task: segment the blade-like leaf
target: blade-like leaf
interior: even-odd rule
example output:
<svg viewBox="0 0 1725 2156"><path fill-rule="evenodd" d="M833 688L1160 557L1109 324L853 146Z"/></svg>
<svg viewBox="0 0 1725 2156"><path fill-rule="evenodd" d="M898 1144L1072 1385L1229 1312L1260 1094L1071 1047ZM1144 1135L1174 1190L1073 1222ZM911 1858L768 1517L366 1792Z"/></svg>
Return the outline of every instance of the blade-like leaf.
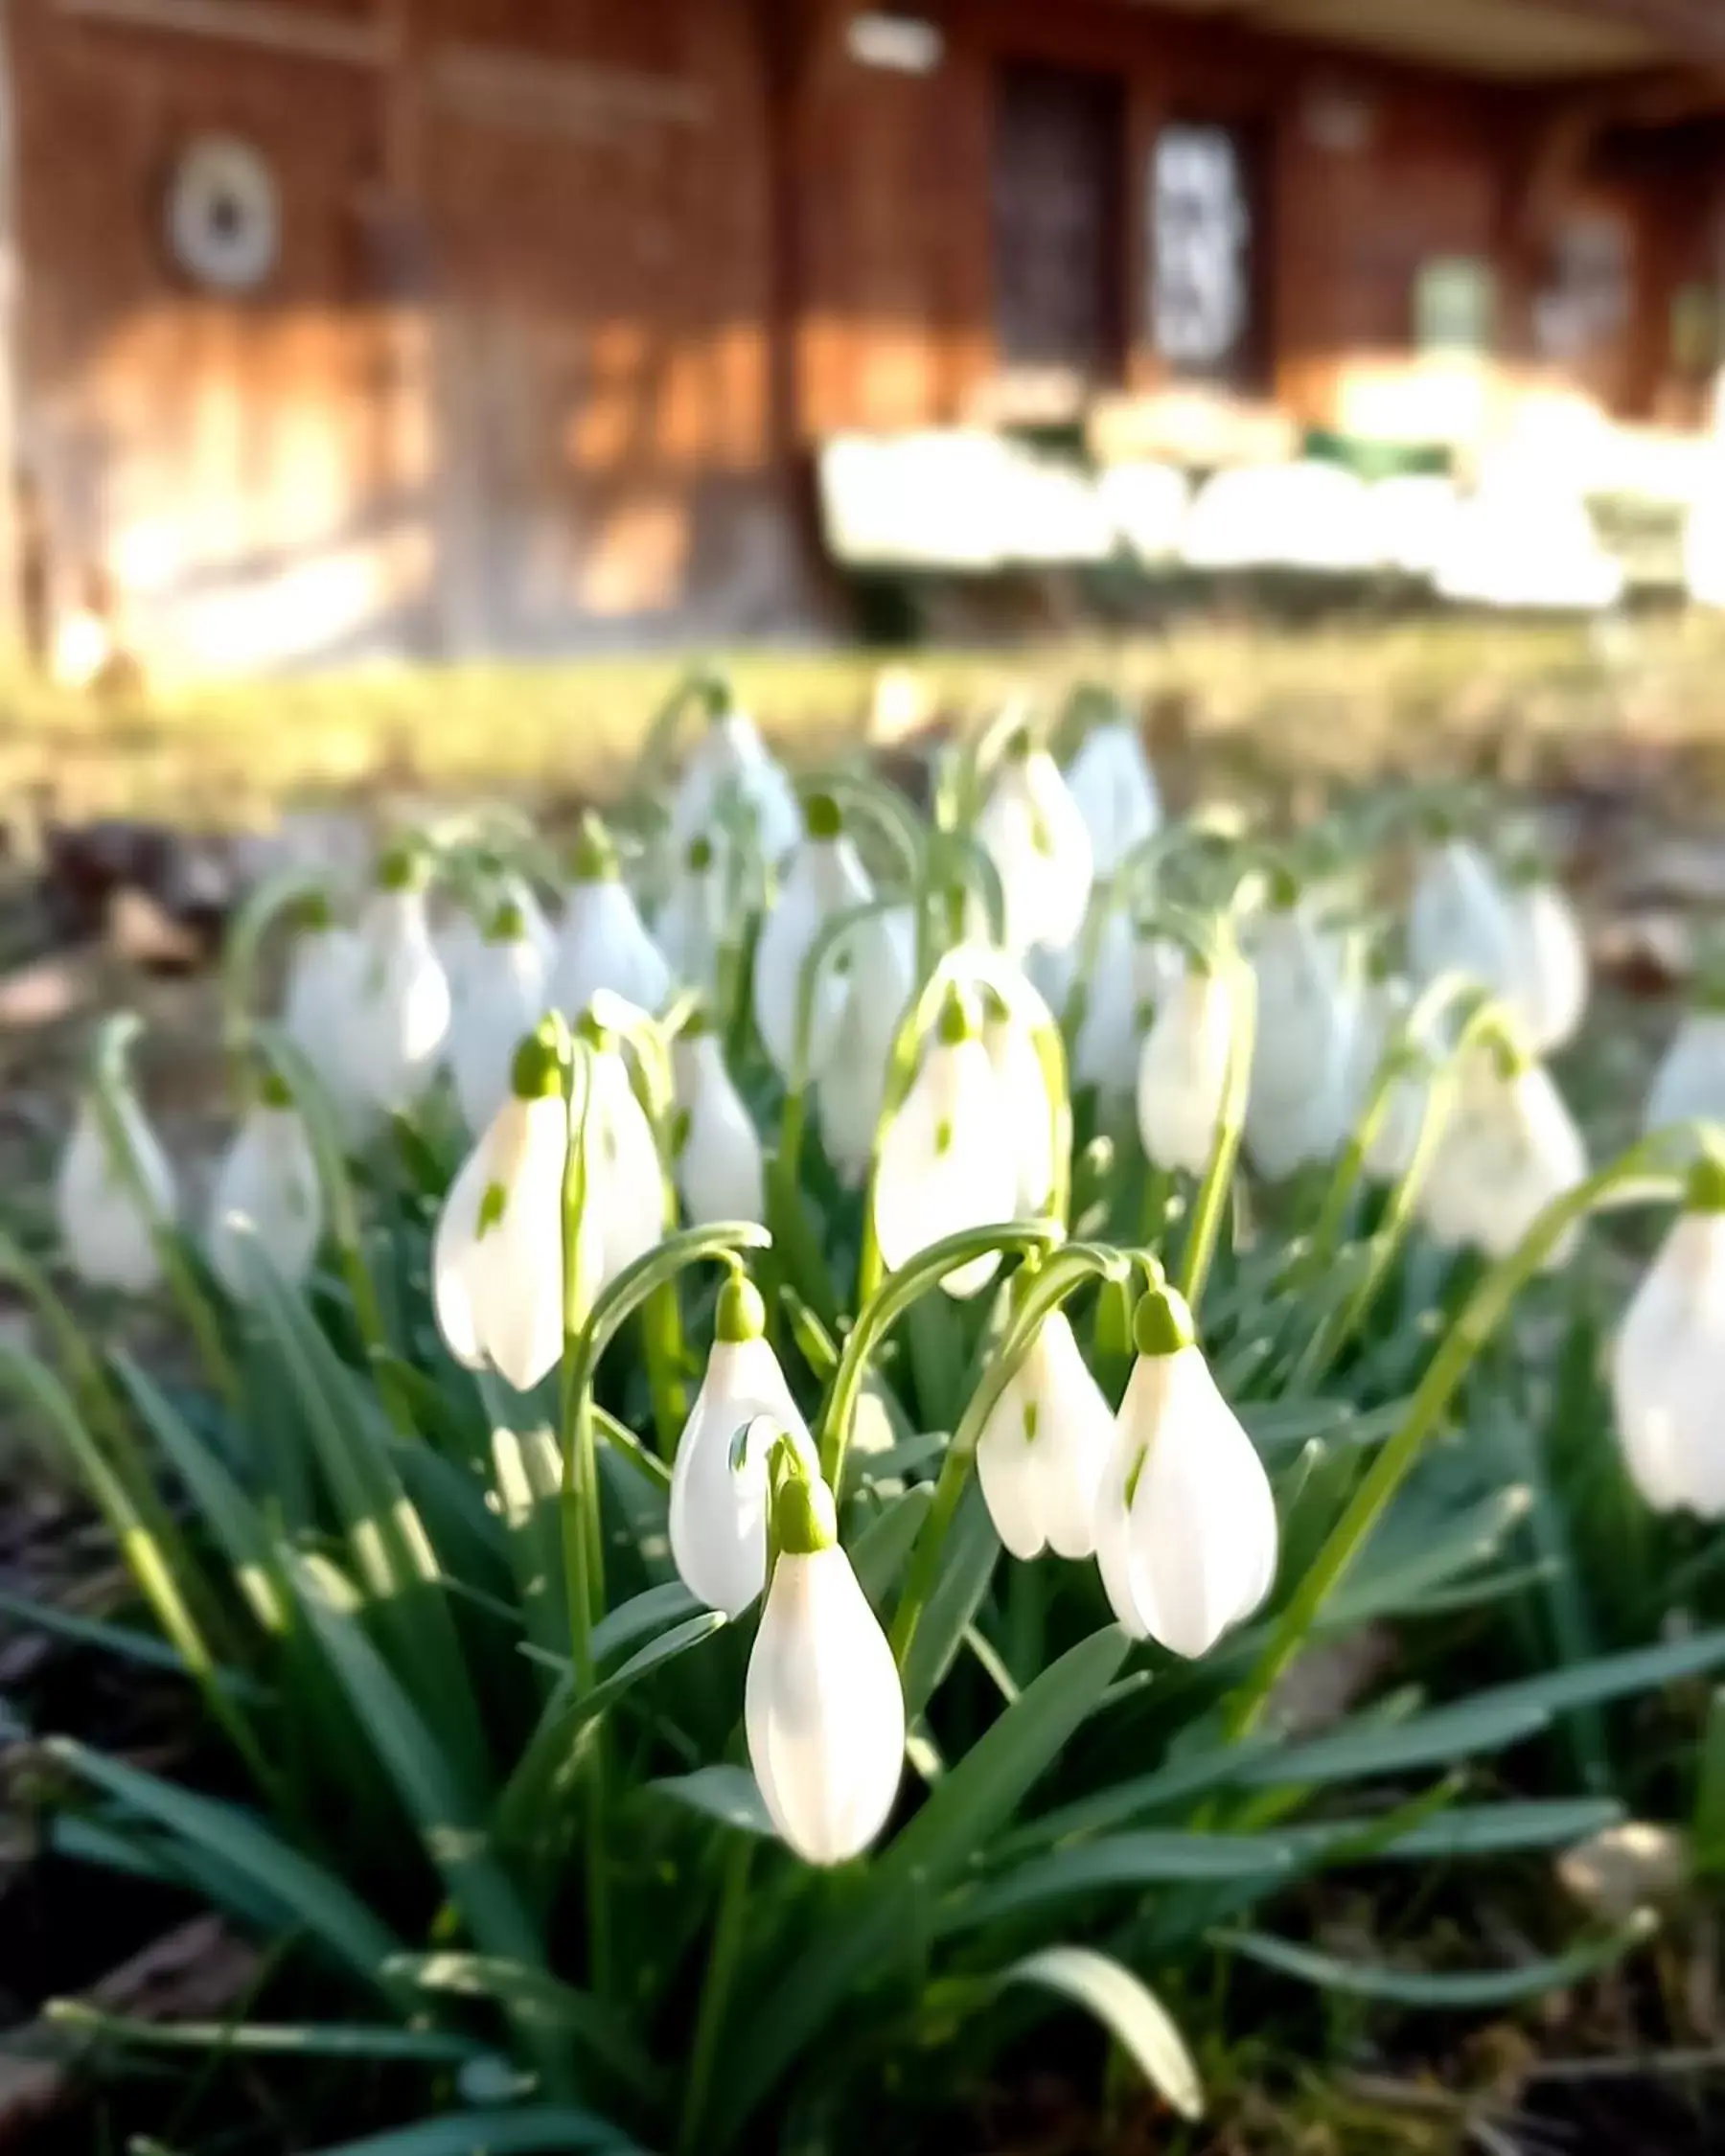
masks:
<svg viewBox="0 0 1725 2156"><path fill-rule="evenodd" d="M633 2145L615 2125L591 2112L568 2105L466 2111L312 2151L312 2156L534 2156L534 2152L562 2152L596 2148L636 2156Z"/></svg>
<svg viewBox="0 0 1725 2156"><path fill-rule="evenodd" d="M1403 1722L1357 1720L1317 1738L1272 1751L1251 1762L1237 1779L1249 1785L1299 1785L1354 1780L1445 1765L1460 1759L1502 1750L1548 1728L1552 1715L1535 1702L1488 1691L1460 1704Z"/></svg>
<svg viewBox="0 0 1725 2156"><path fill-rule="evenodd" d="M965 1932L1099 1891L1118 1892L1148 1886L1253 1877L1269 1879L1293 1868L1294 1844L1275 1835L1150 1831L1098 1840L1025 1865L957 1902L934 1920L937 1937Z"/></svg>
<svg viewBox="0 0 1725 2156"><path fill-rule="evenodd" d="M486 1997L500 2003L518 2023L531 2021L568 2038L593 2062L653 2102L662 2095L662 2079L621 2017L593 1995L564 1983L542 1968L475 1953L440 1952L407 1959L396 1966L402 1977L426 1991L463 1997Z"/></svg>
<svg viewBox="0 0 1725 2156"><path fill-rule="evenodd" d="M923 1710L952 1665L987 1593L1000 1548L978 1479L974 1476L965 1487L943 1548L940 1575L918 1622L903 1674L907 1709L912 1719Z"/></svg>
<svg viewBox="0 0 1725 2156"><path fill-rule="evenodd" d="M152 1380L124 1355L115 1358L115 1367L140 1416L200 1511L257 1622L266 1631L279 1636L288 1625L286 1604L272 1569L268 1539L258 1509L210 1447L194 1432Z"/></svg>
<svg viewBox="0 0 1725 2156"><path fill-rule="evenodd" d="M519 1895L488 1844L479 1804L357 1621L357 1600L345 1579L323 1560L290 1555L291 1577L310 1625L420 1834L429 1859L442 1875L474 1939L488 1953L540 1967L544 1958L542 1938Z"/></svg>
<svg viewBox="0 0 1725 2156"><path fill-rule="evenodd" d="M1502 2007L1574 1984L1608 1966L1646 1939L1657 1927L1657 1918L1644 1910L1612 1933L1581 1943L1563 1955L1535 1961L1515 1968L1463 1972L1425 1972L1346 1961L1318 1950L1259 1933L1225 1932L1213 1935L1213 1943L1275 1970L1327 1990L1418 2008L1470 2011Z"/></svg>
<svg viewBox="0 0 1725 2156"><path fill-rule="evenodd" d="M727 1764L711 1764L680 1777L662 1778L646 1784L646 1793L671 1800L738 1831L770 1838L777 1833L752 1773L744 1767Z"/></svg>
<svg viewBox="0 0 1725 2156"><path fill-rule="evenodd" d="M48 1739L50 1755L124 1805L196 1847L209 1850L260 1888L280 1910L282 1923L301 1926L365 1980L389 1991L386 1964L403 1952L402 1942L335 1877L289 1846L255 1818L95 1752L68 1737Z"/></svg>
<svg viewBox="0 0 1725 2156"><path fill-rule="evenodd" d="M48 2001L42 2012L49 2022L107 2041L158 2050L212 2050L252 2054L458 2063L487 2055L485 2048L467 2037L446 2031L341 2024L271 2025L241 2020L218 2022L155 2022L106 2013L72 1997Z"/></svg>
<svg viewBox="0 0 1725 2156"><path fill-rule="evenodd" d="M1014 1964L1000 1977L1000 1984L1040 1987L1085 2008L1103 2025L1171 2107L1183 2117L1195 2122L1204 2112L1203 2091L1197 2069L1181 2033L1162 2005L1134 1973L1110 1957L1084 1947L1069 1945L1046 1948Z"/></svg>

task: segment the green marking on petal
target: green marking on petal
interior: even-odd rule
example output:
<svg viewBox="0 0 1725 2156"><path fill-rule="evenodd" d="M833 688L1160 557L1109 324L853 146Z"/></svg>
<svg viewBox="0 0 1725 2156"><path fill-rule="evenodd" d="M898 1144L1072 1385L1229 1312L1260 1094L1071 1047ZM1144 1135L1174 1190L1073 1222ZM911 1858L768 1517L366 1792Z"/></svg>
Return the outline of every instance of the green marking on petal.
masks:
<svg viewBox="0 0 1725 2156"><path fill-rule="evenodd" d="M936 1127L934 1137L934 1150L937 1158L945 1155L951 1148L954 1141L954 1126L950 1118L942 1118Z"/></svg>
<svg viewBox="0 0 1725 2156"><path fill-rule="evenodd" d="M487 1233L503 1222L507 1205L507 1193L504 1184L494 1181L487 1186L480 1204L475 1233L477 1240L483 1240Z"/></svg>
<svg viewBox="0 0 1725 2156"><path fill-rule="evenodd" d="M1034 1442L1037 1434L1039 1416L1039 1403L1032 1399L1025 1402L1023 1411L1024 1434L1026 1443Z"/></svg>
<svg viewBox="0 0 1725 2156"><path fill-rule="evenodd" d="M1124 1489L1124 1503L1129 1512L1135 1500L1139 1480L1147 1460L1149 1449L1147 1445L1141 1448L1126 1479Z"/></svg>
<svg viewBox="0 0 1725 2156"><path fill-rule="evenodd" d="M691 1116L688 1109L679 1107L675 1111L671 1120L669 1134L670 1148L674 1156L680 1156L688 1143L691 1128Z"/></svg>

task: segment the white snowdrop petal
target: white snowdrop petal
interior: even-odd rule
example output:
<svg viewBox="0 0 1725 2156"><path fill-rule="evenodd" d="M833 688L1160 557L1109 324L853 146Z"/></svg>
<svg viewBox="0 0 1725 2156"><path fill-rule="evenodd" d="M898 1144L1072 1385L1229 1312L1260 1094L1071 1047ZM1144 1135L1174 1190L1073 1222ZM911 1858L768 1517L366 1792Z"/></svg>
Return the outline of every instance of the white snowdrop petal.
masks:
<svg viewBox="0 0 1725 2156"><path fill-rule="evenodd" d="M1512 931L1503 888L1486 859L1467 840L1453 838L1433 849L1421 863L1411 899L1408 928L1409 955L1414 976L1429 983L1447 972L1459 972L1513 1003L1516 984Z"/></svg>
<svg viewBox="0 0 1725 2156"><path fill-rule="evenodd" d="M247 1114L222 1160L211 1201L208 1250L213 1270L236 1299L247 1299L252 1286L253 1244L284 1281L296 1286L308 1273L322 1229L322 1201L314 1157L301 1117L293 1108L261 1103Z"/></svg>
<svg viewBox="0 0 1725 2156"><path fill-rule="evenodd" d="M1002 1119L991 1065L979 1040L934 1044L884 1140L875 1183L874 1219L878 1244L888 1270L897 1270L932 1243L962 1229L1013 1219L1018 1179L1015 1152ZM999 1268L999 1254L991 1251L955 1269L941 1284L956 1297L978 1293Z"/></svg>
<svg viewBox="0 0 1725 2156"><path fill-rule="evenodd" d="M521 1040L537 1026L547 1009L545 958L530 938L525 936L509 941L484 941L470 963L464 1007L449 1035L448 1059L458 1105L470 1133L476 1135L486 1129L509 1094L514 1058Z"/></svg>
<svg viewBox="0 0 1725 2156"><path fill-rule="evenodd" d="M353 971L343 983L343 1053L356 1093L376 1111L400 1113L413 1106L432 1078L444 1045L450 1019L449 988L431 940L422 893L408 889L380 889L371 893L356 931L358 949Z"/></svg>
<svg viewBox="0 0 1725 2156"><path fill-rule="evenodd" d="M874 889L848 837L841 833L834 838L805 837L790 858L777 900L764 920L756 945L752 980L755 1018L764 1044L786 1084L794 1079L797 1003L801 970L816 937L833 915L870 900ZM808 1077L818 1080L836 1049L836 1036L850 986L842 970L831 960L822 968L813 1000Z"/></svg>
<svg viewBox="0 0 1725 2156"><path fill-rule="evenodd" d="M764 1162L760 1137L724 1067L718 1042L709 1033L673 1043L673 1067L678 1107L688 1120L675 1164L675 1176L691 1225L732 1220L765 1221Z"/></svg>
<svg viewBox="0 0 1725 2156"><path fill-rule="evenodd" d="M1037 1556L1046 1545L1041 1498L1041 1479L1034 1445L1044 1434L1035 1419L1040 1411L1021 1372L1006 1385L979 1433L976 1456L978 1480L994 1527L1003 1547L1015 1557L1025 1562Z"/></svg>
<svg viewBox="0 0 1725 2156"><path fill-rule="evenodd" d="M902 1771L905 1725L902 1690L889 1647L842 1550L833 1547L808 1555L786 1554L778 1561L748 1666L744 1712L748 1747L764 1800L781 1836L808 1863L839 1864L861 1852L884 1826L893 1805Z"/></svg>
<svg viewBox="0 0 1725 2156"><path fill-rule="evenodd" d="M1644 1128L1649 1132L1692 1120L1725 1123L1725 1011L1695 1009L1684 1017L1655 1074L1644 1113Z"/></svg>
<svg viewBox="0 0 1725 2156"><path fill-rule="evenodd" d="M1161 801L1155 778L1137 728L1122 721L1098 723L1088 732L1065 776L1068 788L1088 830L1097 875L1111 874L1132 849L1156 833L1162 822Z"/></svg>
<svg viewBox="0 0 1725 2156"><path fill-rule="evenodd" d="M582 1014L599 991L614 993L650 1014L663 1008L671 988L670 967L642 922L632 895L619 879L612 876L573 883L566 895L548 988L550 1003L572 1021Z"/></svg>
<svg viewBox="0 0 1725 2156"><path fill-rule="evenodd" d="M676 1452L669 1508L669 1536L674 1562L685 1585L698 1599L735 1617L756 1598L764 1585L767 1554L767 1461L757 1448L751 1451L737 1470L731 1468L732 1440L757 1416L765 1416L813 1449L806 1424L793 1399L778 1362L765 1339L714 1342L703 1379Z"/></svg>
<svg viewBox="0 0 1725 2156"><path fill-rule="evenodd" d="M1218 975L1192 973L1178 983L1156 1017L1140 1052L1137 1095L1139 1135L1148 1157L1159 1165L1202 1175L1208 1163L1226 1090L1232 1019L1229 990Z"/></svg>
<svg viewBox="0 0 1725 2156"><path fill-rule="evenodd" d="M455 1177L435 1229L432 1250L433 1306L440 1330L451 1354L467 1367L494 1366L517 1390L528 1390L547 1373L562 1353L564 1314L562 1191L567 1141L566 1107L560 1094L524 1101L511 1095Z"/></svg>
<svg viewBox="0 0 1725 2156"><path fill-rule="evenodd" d="M86 1102L80 1109L57 1176L56 1205L61 1243L73 1269L90 1285L134 1295L150 1292L162 1278L153 1222L173 1217L175 1199L172 1171L136 1102L127 1096L120 1102L119 1114L135 1170L144 1186L148 1205L142 1204L126 1173L110 1158L105 1135L93 1109Z"/></svg>
<svg viewBox="0 0 1725 2156"><path fill-rule="evenodd" d="M1719 1421L1718 1403L1725 1390L1725 1215L1689 1212L1677 1220L1628 1306L1612 1355L1613 1397L1625 1465L1648 1503L1658 1510L1689 1509L1709 1520L1725 1514L1725 1426Z"/></svg>

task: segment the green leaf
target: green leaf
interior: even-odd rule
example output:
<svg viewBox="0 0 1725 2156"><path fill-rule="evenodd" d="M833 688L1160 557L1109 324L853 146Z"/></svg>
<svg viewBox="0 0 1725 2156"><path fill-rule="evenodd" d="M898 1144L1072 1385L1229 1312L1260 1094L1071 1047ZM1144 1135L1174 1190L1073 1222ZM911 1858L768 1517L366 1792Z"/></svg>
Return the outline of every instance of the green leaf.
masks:
<svg viewBox="0 0 1725 2156"><path fill-rule="evenodd" d="M934 1920L937 1937L961 1933L1098 1891L1119 1892L1154 1885L1253 1878L1270 1879L1292 1869L1295 1845L1286 1838L1275 1835L1148 1831L1102 1839L1029 1863L954 1904Z"/></svg>
<svg viewBox="0 0 1725 2156"><path fill-rule="evenodd" d="M669 1799L730 1828L769 1839L777 1833L751 1772L744 1767L722 1763L708 1765L683 1776L661 1778L645 1784L645 1793Z"/></svg>
<svg viewBox="0 0 1725 2156"><path fill-rule="evenodd" d="M1567 1953L1508 1969L1429 1973L1343 1961L1322 1952L1263 1934L1227 1931L1211 1935L1212 1943L1270 1968L1330 1991L1411 2007L1472 2011L1504 2007L1572 1984L1611 1965L1649 1938L1657 1928L1657 1917L1643 1910L1615 1931L1577 1945Z"/></svg>
<svg viewBox="0 0 1725 2156"><path fill-rule="evenodd" d="M543 1968L497 1957L461 1952L439 1952L405 1958L392 1971L426 1991L468 1998L490 1998L504 2007L514 2020L568 2036L595 2067L631 2086L637 2095L655 2103L662 2097L662 2077L619 2014L590 1993L564 1983Z"/></svg>
<svg viewBox="0 0 1725 2156"><path fill-rule="evenodd" d="M268 1633L279 1636L288 1628L288 1611L273 1570L267 1535L258 1509L209 1446L199 1438L150 1378L123 1354L115 1357L115 1367L139 1414L201 1513L257 1622Z"/></svg>
<svg viewBox="0 0 1725 2156"><path fill-rule="evenodd" d="M1181 2032L1159 2001L1135 1974L1108 1956L1084 1947L1068 1945L1047 1948L1020 1961L1001 1974L1000 1984L1035 1986L1082 2007L1100 2022L1174 2110L1187 2120L1197 2121L1204 2112L1203 2091L1197 2069Z"/></svg>
<svg viewBox="0 0 1725 2156"><path fill-rule="evenodd" d="M702 1613L702 1607L678 1579L653 1586L610 1611L593 1626L590 1644L596 1662L603 1663L637 1640L654 1635Z"/></svg>
<svg viewBox="0 0 1725 2156"><path fill-rule="evenodd" d="M1475 1705L1490 1700L1504 1706L1527 1705L1552 1717L1592 1704L1651 1691L1662 1686L1706 1673L1725 1663L1725 1629L1715 1629L1665 1644L1602 1657L1581 1664L1511 1684L1476 1696Z"/></svg>
<svg viewBox="0 0 1725 2156"><path fill-rule="evenodd" d="M940 1573L918 1623L903 1673L907 1710L912 1719L921 1712L950 1669L987 1594L1000 1549L978 1479L973 1474L964 1488L943 1549Z"/></svg>
<svg viewBox="0 0 1725 2156"><path fill-rule="evenodd" d="M886 1502L851 1541L848 1551L854 1571L867 1599L879 1615L904 1571L933 1499L932 1484L919 1482Z"/></svg>
<svg viewBox="0 0 1725 2156"><path fill-rule="evenodd" d="M50 1999L43 2008L44 2018L53 2024L138 2048L165 2050L210 2050L254 2054L459 2063L488 2055L485 2048L468 2037L445 2031L342 2024L271 2025L246 2021L162 2023L108 2014L76 1998Z"/></svg>
<svg viewBox="0 0 1725 2156"><path fill-rule="evenodd" d="M437 1555L394 1465L382 1411L321 1335L303 1300L264 1266L256 1273L261 1311L303 1405L306 1426L342 1525L355 1572L397 1667L407 1675L422 1714L434 1718L473 1787L482 1785L487 1773L484 1732L455 1627L443 1591Z"/></svg>
<svg viewBox="0 0 1725 2156"><path fill-rule="evenodd" d="M1537 1734L1550 1725L1551 1713L1534 1701L1496 1692L1481 1692L1471 1700L1402 1722L1359 1717L1320 1737L1272 1750L1247 1763L1235 1779L1250 1785L1289 1786L1356 1780L1438 1766L1505 1748Z"/></svg>
<svg viewBox="0 0 1725 2156"><path fill-rule="evenodd" d="M589 2111L564 2105L467 2111L325 2147L310 2156L530 2156L530 2152L561 2152L593 2148L634 2153L634 2145L613 2124Z"/></svg>
<svg viewBox="0 0 1725 2156"><path fill-rule="evenodd" d="M0 1613L26 1626L148 1666L187 1675L193 1674L183 1654L160 1639L130 1626L87 1617L32 1598L0 1591ZM268 1697L264 1687L242 1672L217 1668L210 1673L212 1681L232 1696L251 1705ZM0 1717L9 1712L8 1704L0 1700Z"/></svg>
<svg viewBox="0 0 1725 2156"><path fill-rule="evenodd" d="M1391 1837L1371 1852L1372 1861L1427 1861L1527 1852L1571 1846L1622 1822L1624 1806L1607 1798L1513 1800L1471 1806L1452 1805ZM1368 1819L1338 1828L1326 1825L1290 1829L1290 1839L1299 1846L1307 1836L1346 1843L1373 1824Z"/></svg>
<svg viewBox="0 0 1725 2156"><path fill-rule="evenodd" d="M1725 1869L1725 1686L1714 1690L1700 1747L1692 1838L1696 1871L1713 1876Z"/></svg>
<svg viewBox="0 0 1725 2156"><path fill-rule="evenodd" d="M318 1558L293 1555L288 1562L301 1604L356 1715L419 1831L428 1858L441 1874L473 1938L489 1953L540 1966L545 1959L542 1939L519 1894L490 1846L479 1805L356 1619L357 1596L334 1569Z"/></svg>
<svg viewBox="0 0 1725 2156"><path fill-rule="evenodd" d="M579 1770L584 1755L577 1742L583 1732L636 1683L662 1664L683 1655L724 1627L727 1620L721 1612L704 1611L658 1636L584 1695L577 1691L573 1675L567 1676L549 1701L497 1802L495 1817L498 1836L509 1846L524 1846L538 1838L558 1803L559 1793Z"/></svg>
<svg viewBox="0 0 1725 2156"><path fill-rule="evenodd" d="M385 1964L403 1951L402 1943L342 1882L298 1852L253 1817L92 1751L71 1738L47 1739L48 1755L122 1804L197 1848L207 1849L263 1890L281 1912L283 1923L302 1927L366 1981L388 1991Z"/></svg>
<svg viewBox="0 0 1725 2156"><path fill-rule="evenodd" d="M154 1496L141 1505L90 1433L65 1387L38 1359L18 1350L0 1346L0 1387L23 1400L34 1412L23 1417L23 1428L35 1437L41 1425L63 1446L118 1545L122 1556L166 1635L199 1686L213 1716L229 1736L262 1790L275 1788L275 1775L245 1714L222 1686L218 1661L192 1607L189 1591L196 1571L193 1558L171 1529L166 1537L156 1532ZM43 1445L52 1469L58 1472L63 1462L52 1446ZM202 1599L214 1602L205 1581Z"/></svg>

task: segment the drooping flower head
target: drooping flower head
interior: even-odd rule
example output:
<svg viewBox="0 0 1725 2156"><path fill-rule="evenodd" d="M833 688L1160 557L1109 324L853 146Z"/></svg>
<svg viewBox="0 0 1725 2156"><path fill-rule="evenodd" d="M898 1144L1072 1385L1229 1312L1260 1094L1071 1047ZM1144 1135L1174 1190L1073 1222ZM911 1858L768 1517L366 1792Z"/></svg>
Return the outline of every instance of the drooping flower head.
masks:
<svg viewBox="0 0 1725 2156"><path fill-rule="evenodd" d="M399 844L384 855L356 928L357 960L350 978L339 1044L355 1091L376 1111L398 1114L411 1110L428 1087L442 1056L450 1018L449 988L433 944L426 906L426 863L417 848Z"/></svg>
<svg viewBox="0 0 1725 2156"><path fill-rule="evenodd" d="M1149 1637L1183 1658L1198 1658L1257 1609L1275 1581L1278 1548L1277 1520L1268 1478L1252 1441L1223 1398L1197 1343L1190 1312L1176 1291L1163 1287L1145 1296L1134 1319L1137 1357L1116 1422L1114 1454L1103 1479L1097 1516L1097 1553L1103 1583L1116 1618L1133 1637Z"/></svg>
<svg viewBox="0 0 1725 2156"><path fill-rule="evenodd" d="M860 1854L883 1828L891 1811L902 1772L906 1727L903 1693L890 1647L838 1538L835 1505L825 1483L799 1467L780 1474L771 1509L776 1556L746 1679L745 1724L750 1760L765 1804L782 1839L809 1864L836 1865Z"/></svg>
<svg viewBox="0 0 1725 2156"><path fill-rule="evenodd" d="M172 1170L130 1087L124 1087L112 1100L114 1129L110 1129L91 1097L82 1100L56 1181L56 1209L61 1246L72 1269L90 1286L139 1296L156 1286L163 1276L156 1237L173 1219L177 1204ZM124 1147L124 1158L117 1157L116 1144Z"/></svg>
<svg viewBox="0 0 1725 2156"><path fill-rule="evenodd" d="M798 1001L803 966L821 929L837 915L871 900L874 888L844 828L840 809L829 794L814 794L805 802L803 835L787 859L777 896L764 921L756 943L752 977L753 1007L758 1030L770 1058L787 1086L794 1081ZM838 962L823 967L814 995L807 1077L818 1081L839 1049L839 1029L849 985Z"/></svg>
<svg viewBox="0 0 1725 2156"><path fill-rule="evenodd" d="M494 907L467 964L465 993L449 1037L448 1059L459 1108L470 1133L485 1130L511 1089L511 1073L518 1044L546 1015L546 959L518 900L505 899Z"/></svg>
<svg viewBox="0 0 1725 2156"><path fill-rule="evenodd" d="M1685 1206L1629 1305L1612 1355L1612 1387L1624 1466L1646 1502L1657 1511L1690 1510L1707 1522L1725 1518L1725 1162L1706 1153L1690 1168Z"/></svg>
<svg viewBox="0 0 1725 2156"><path fill-rule="evenodd" d="M1009 741L976 825L977 836L997 865L1005 903L1005 940L1008 952L1021 959L1035 947L1063 952L1077 941L1090 899L1093 871L1091 837L1078 807L1051 756L1022 728Z"/></svg>
<svg viewBox="0 0 1725 2156"><path fill-rule="evenodd" d="M674 1175L690 1225L729 1221L765 1221L764 1166L761 1140L748 1112L725 1067L721 1043L704 1009L692 1014L670 1045L678 1121L673 1161Z"/></svg>
<svg viewBox="0 0 1725 2156"><path fill-rule="evenodd" d="M1015 1218L1020 1178L1018 1153L973 1001L954 985L948 995L909 1091L886 1126L875 1173L872 1214L880 1253L888 1269L895 1271L931 1245L962 1229L1001 1223ZM947 1273L941 1284L954 1296L978 1294L998 1270L999 1253L988 1252Z"/></svg>
<svg viewBox="0 0 1725 2156"><path fill-rule="evenodd" d="M472 1368L494 1366L517 1390L527 1390L544 1377L561 1356L564 1334L564 1184L569 1135L569 1108L564 1092L564 1042L558 1025L547 1023L519 1043L512 1060L511 1089L455 1178L437 1223L431 1252L434 1309L440 1332L455 1360ZM583 1243L597 1243L598 1225L583 1217ZM588 1261L596 1273L599 1257L595 1247Z"/></svg>
<svg viewBox="0 0 1725 2156"><path fill-rule="evenodd" d="M324 1209L315 1156L303 1118L288 1088L274 1070L261 1073L255 1096L220 1162L211 1202L207 1243L212 1269L237 1300L249 1300L255 1292L255 1260L260 1255L285 1283L297 1286L308 1275L322 1232Z"/></svg>
<svg viewBox="0 0 1725 2156"><path fill-rule="evenodd" d="M765 1307L757 1289L738 1273L721 1290L707 1368L676 1452L669 1508L671 1552L680 1577L695 1598L734 1617L757 1598L767 1579L769 1468L756 1418L770 1418L773 1429L799 1447L811 1474L816 1471L813 1442L765 1332Z"/></svg>
<svg viewBox="0 0 1725 2156"><path fill-rule="evenodd" d="M572 1024L599 991L609 991L650 1013L661 1010L671 991L671 969L644 925L633 898L622 879L616 849L602 820L589 812L583 817L574 851L549 985L550 1001Z"/></svg>

